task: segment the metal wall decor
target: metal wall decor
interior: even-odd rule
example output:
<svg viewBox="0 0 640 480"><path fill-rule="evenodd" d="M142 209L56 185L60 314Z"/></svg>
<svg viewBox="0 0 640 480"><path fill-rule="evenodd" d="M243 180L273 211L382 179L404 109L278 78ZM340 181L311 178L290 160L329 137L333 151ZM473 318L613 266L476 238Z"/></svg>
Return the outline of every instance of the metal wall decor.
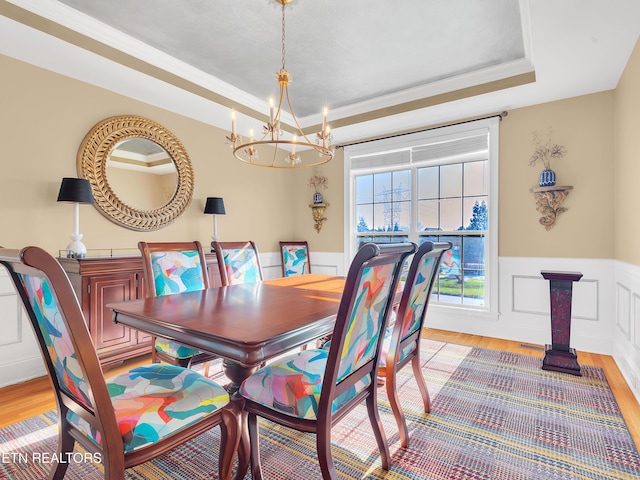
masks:
<svg viewBox="0 0 640 480"><path fill-rule="evenodd" d="M543 215L539 220L539 223L544 226L547 231L552 229L558 216L569 209L562 207L562 204L573 188L572 186L553 186L551 187L534 187L529 190L533 194L536 201L536 210Z"/></svg>

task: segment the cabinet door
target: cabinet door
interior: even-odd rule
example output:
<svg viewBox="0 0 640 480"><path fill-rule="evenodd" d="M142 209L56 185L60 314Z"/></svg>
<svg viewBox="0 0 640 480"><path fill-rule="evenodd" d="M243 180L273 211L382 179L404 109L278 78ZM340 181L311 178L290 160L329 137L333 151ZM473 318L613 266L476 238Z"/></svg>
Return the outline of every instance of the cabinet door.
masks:
<svg viewBox="0 0 640 480"><path fill-rule="evenodd" d="M136 273L124 273L114 275L93 277L89 279L90 293L90 330L94 344L98 353L101 357L130 346L138 345L135 332L126 327L113 323L113 311L105 306L110 303L132 300L137 298Z"/></svg>

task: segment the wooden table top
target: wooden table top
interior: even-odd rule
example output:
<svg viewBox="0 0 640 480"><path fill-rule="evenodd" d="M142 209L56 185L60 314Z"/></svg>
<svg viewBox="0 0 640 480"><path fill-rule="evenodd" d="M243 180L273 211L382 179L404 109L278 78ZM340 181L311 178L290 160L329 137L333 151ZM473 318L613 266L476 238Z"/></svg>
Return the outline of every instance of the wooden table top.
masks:
<svg viewBox="0 0 640 480"><path fill-rule="evenodd" d="M243 365L258 365L265 360L326 335L332 333L344 283L343 277L312 274L245 284L235 285L193 292L107 304L114 312L114 321L123 325L180 342L215 354Z"/></svg>

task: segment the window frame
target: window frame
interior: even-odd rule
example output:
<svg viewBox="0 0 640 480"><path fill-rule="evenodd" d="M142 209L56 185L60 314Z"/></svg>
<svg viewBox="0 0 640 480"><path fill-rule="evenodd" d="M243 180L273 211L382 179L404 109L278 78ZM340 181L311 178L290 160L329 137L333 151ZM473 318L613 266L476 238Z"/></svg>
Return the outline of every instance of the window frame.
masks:
<svg viewBox="0 0 640 480"><path fill-rule="evenodd" d="M350 145L344 147L344 196L345 200L344 237L345 267L347 268L356 252L357 238L357 224L355 188L355 177L361 175L409 169L411 173L411 210L410 214L412 229L398 234L409 236L410 241L418 241L416 227L418 218L417 196L418 169L426 166L464 163L470 161L484 159L488 160L487 177L488 218L489 223L485 238L485 305L454 304L434 302L430 308L437 310L442 309L451 313L469 311L498 320L498 234L499 230L498 217L499 116L473 121L465 122L387 138ZM382 152L399 152L413 147L472 136L487 135L487 152L481 155L458 154L427 161L408 161L389 166L385 165L352 168L354 159Z"/></svg>

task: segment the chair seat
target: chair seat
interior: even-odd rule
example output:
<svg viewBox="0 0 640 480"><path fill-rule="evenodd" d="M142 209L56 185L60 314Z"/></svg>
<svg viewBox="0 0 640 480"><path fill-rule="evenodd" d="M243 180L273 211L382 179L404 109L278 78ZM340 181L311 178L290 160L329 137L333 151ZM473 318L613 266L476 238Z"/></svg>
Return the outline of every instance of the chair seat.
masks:
<svg viewBox="0 0 640 480"><path fill-rule="evenodd" d="M152 364L139 367L106 379L107 385L115 411L116 418L123 440L125 453L129 452L158 441L216 411L229 403L229 396L225 389L213 381L191 370L181 367L164 364ZM94 429L81 417L70 411L67 416L67 420L97 444L101 446L101 434Z"/></svg>
<svg viewBox="0 0 640 480"><path fill-rule="evenodd" d="M316 419L317 412L328 355L328 351L323 349L308 349L280 358L260 369L244 381L240 389L241 396L295 418ZM333 401L332 410L334 412L363 390L371 383L371 379L367 376Z"/></svg>
<svg viewBox="0 0 640 480"><path fill-rule="evenodd" d="M175 341L170 340L163 338L156 338L155 347L156 350L169 356L179 359L186 359L202 353L200 350L190 347L184 345Z"/></svg>

